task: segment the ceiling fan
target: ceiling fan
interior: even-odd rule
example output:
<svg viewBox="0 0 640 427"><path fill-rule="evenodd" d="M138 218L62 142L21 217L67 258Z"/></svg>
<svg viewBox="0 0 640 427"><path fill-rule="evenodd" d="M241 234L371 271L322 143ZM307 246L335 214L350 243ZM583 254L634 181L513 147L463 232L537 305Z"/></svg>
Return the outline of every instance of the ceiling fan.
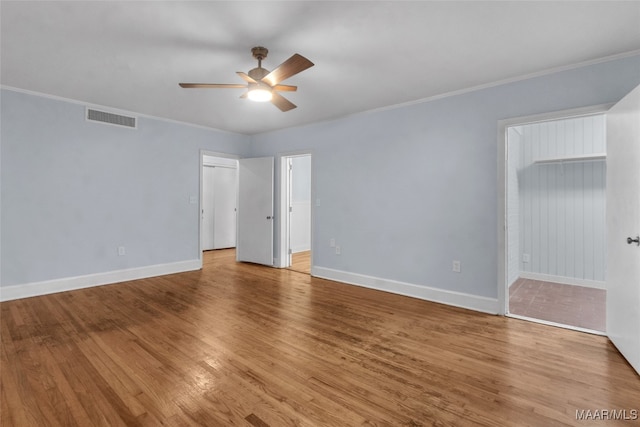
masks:
<svg viewBox="0 0 640 427"><path fill-rule="evenodd" d="M277 92L279 91L296 91L298 86L285 85L281 85L280 82L313 66L314 64L306 58L298 54L292 56L283 63L270 72L262 67L262 60L266 58L268 53L268 49L259 46L251 49L254 58L258 60L258 67L254 68L247 73L241 72L236 72L247 84L223 84L201 83L178 83L183 88L245 88L248 90L239 98L248 98L254 101L263 102L270 101L283 112L288 111L297 107Z"/></svg>

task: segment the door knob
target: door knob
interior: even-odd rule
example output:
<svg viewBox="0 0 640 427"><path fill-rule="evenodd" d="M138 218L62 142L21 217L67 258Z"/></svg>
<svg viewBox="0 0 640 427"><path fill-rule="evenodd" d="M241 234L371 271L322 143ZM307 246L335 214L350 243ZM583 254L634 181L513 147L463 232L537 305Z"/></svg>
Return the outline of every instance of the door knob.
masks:
<svg viewBox="0 0 640 427"><path fill-rule="evenodd" d="M627 243L630 244L634 243L635 242L639 247L640 245L640 236L636 236L635 240L630 237L627 238Z"/></svg>

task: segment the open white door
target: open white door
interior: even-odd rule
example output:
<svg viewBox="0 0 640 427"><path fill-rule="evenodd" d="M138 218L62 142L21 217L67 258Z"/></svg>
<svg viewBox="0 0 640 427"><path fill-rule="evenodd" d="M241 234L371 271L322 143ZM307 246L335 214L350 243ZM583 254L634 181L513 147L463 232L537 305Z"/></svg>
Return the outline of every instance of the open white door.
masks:
<svg viewBox="0 0 640 427"><path fill-rule="evenodd" d="M640 372L640 247L637 240L640 233L640 85L608 111L607 116L607 283L607 334L613 343L639 374Z"/></svg>
<svg viewBox="0 0 640 427"><path fill-rule="evenodd" d="M273 206L274 184L274 158L270 157L259 158L240 159L238 173L238 203L236 260L273 266Z"/></svg>

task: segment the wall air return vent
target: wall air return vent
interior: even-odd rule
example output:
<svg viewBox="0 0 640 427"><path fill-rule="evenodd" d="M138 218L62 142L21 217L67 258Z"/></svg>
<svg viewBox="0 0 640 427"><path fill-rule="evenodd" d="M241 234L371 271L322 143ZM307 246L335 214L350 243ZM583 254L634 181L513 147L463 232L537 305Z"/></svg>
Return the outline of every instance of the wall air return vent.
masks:
<svg viewBox="0 0 640 427"><path fill-rule="evenodd" d="M137 128L137 122L136 117L125 116L120 114L111 113L90 108L87 108L86 119L90 121L99 122L119 126L135 129Z"/></svg>

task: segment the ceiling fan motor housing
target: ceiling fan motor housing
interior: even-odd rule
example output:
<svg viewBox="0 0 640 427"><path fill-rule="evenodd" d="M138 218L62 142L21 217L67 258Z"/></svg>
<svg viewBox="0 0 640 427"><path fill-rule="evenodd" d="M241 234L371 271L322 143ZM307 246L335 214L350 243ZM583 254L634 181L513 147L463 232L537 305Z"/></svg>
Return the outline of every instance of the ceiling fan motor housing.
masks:
<svg viewBox="0 0 640 427"><path fill-rule="evenodd" d="M248 74L253 80L259 81L269 73L269 71L263 68L261 64L262 60L266 58L268 53L268 49L262 46L258 46L251 49L254 58L258 60L258 67L255 68L249 71Z"/></svg>
<svg viewBox="0 0 640 427"><path fill-rule="evenodd" d="M253 47L251 50L254 58L260 61L266 58L268 53L268 49L264 47L260 46L256 46L258 47Z"/></svg>
<svg viewBox="0 0 640 427"><path fill-rule="evenodd" d="M268 74L269 74L269 71L261 67L257 67L249 71L248 74L251 78L257 81L259 81Z"/></svg>

